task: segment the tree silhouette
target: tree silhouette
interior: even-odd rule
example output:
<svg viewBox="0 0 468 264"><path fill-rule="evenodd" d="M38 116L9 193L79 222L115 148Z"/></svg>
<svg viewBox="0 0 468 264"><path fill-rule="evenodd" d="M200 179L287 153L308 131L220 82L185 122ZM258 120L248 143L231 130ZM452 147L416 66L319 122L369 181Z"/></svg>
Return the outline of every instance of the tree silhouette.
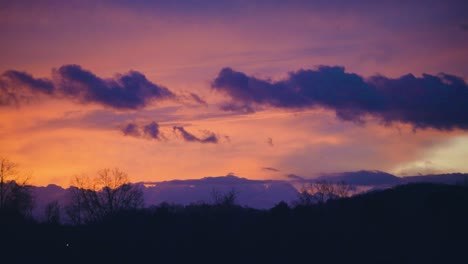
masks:
<svg viewBox="0 0 468 264"><path fill-rule="evenodd" d="M88 177L87 175L75 176L72 185L69 192L69 199L68 204L65 209L67 214L72 222L76 224L100 221L106 217L122 211L139 208L143 206L143 192L138 186L132 185L129 181L128 174L116 168L111 170L107 168L99 171L95 177Z"/></svg>
<svg viewBox="0 0 468 264"><path fill-rule="evenodd" d="M349 197L350 194L354 187L344 181L334 182L323 180L319 180L312 182L307 185L303 186L299 194L297 199L292 203L296 206L309 206L313 204L320 203L318 204L324 203L329 200Z"/></svg>
<svg viewBox="0 0 468 264"><path fill-rule="evenodd" d="M59 201L54 200L54 201L48 203L45 208L44 210L45 218L46 223L51 224L60 224L60 206L58 202Z"/></svg>
<svg viewBox="0 0 468 264"><path fill-rule="evenodd" d="M316 198L312 193L311 195L310 191L305 187L304 186L298 194L297 199L292 202L293 206L297 207L298 206L309 206L314 204L317 202Z"/></svg>
<svg viewBox="0 0 468 264"><path fill-rule="evenodd" d="M237 200L238 192L234 189L232 189L226 193L221 193L217 190L216 189L212 189L211 194L211 198L215 206L216 205L221 206L230 207L234 206L237 202Z"/></svg>
<svg viewBox="0 0 468 264"><path fill-rule="evenodd" d="M34 200L28 185L27 186L28 178L20 173L18 168L18 164L13 162L6 158L0 158L0 210L10 210L18 212L24 215L30 215L32 209L34 205Z"/></svg>

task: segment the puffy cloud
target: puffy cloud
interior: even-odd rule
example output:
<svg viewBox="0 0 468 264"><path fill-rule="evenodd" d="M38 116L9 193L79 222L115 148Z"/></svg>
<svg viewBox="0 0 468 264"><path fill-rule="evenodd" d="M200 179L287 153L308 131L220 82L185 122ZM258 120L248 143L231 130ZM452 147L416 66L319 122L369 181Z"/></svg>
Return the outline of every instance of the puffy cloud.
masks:
<svg viewBox="0 0 468 264"><path fill-rule="evenodd" d="M175 132L179 132L179 133L183 138L185 141L192 142L208 143L212 143L217 144L218 142L218 138L214 133L207 131L206 130L207 136L204 138L199 138L185 130L185 128L181 126L174 126L173 129Z"/></svg>
<svg viewBox="0 0 468 264"><path fill-rule="evenodd" d="M25 96L23 95L38 93L60 98L69 98L84 104L89 103L95 103L115 109L124 110L131 110L140 109L155 101L167 99L177 99L176 95L168 89L162 86L150 82L142 73L135 71L131 71L124 74L118 74L113 78L106 79L99 77L78 65L65 65L61 67L53 70L53 80L47 79L35 78L28 73L11 70L4 72L0 77L0 102L4 105L8 105L21 102ZM191 98L199 103L204 102L201 98L192 93Z"/></svg>
<svg viewBox="0 0 468 264"><path fill-rule="evenodd" d="M160 132L159 129L159 125L155 122L151 122L143 127L144 134L148 136L150 138L155 139L159 139Z"/></svg>
<svg viewBox="0 0 468 264"><path fill-rule="evenodd" d="M145 125L141 126L135 123L129 123L122 128L121 130L125 136L142 137L149 139L160 139L160 135L161 135L159 128L159 124L153 121L154 122L149 123Z"/></svg>
<svg viewBox="0 0 468 264"><path fill-rule="evenodd" d="M138 125L133 123L128 123L124 128L123 126L122 131L126 137L127 136L140 137L141 135Z"/></svg>
<svg viewBox="0 0 468 264"><path fill-rule="evenodd" d="M314 70L301 70L289 73L288 78L278 81L262 80L228 68L222 69L212 84L213 89L229 96L232 100L226 105L234 105L246 107L253 109L257 106L266 106L290 109L300 109L317 107L334 110L339 119L363 124L367 115L376 117L385 124L400 122L410 124L415 128L433 128L441 130L468 129L468 98L468 87L465 81L459 77L442 73L436 76L425 74L421 77L416 77L410 74L395 79L382 76L373 76L366 80L362 77L353 73L347 73L343 67L333 66L321 66Z"/></svg>
<svg viewBox="0 0 468 264"><path fill-rule="evenodd" d="M54 70L54 76L62 93L66 96L79 99L83 103L93 102L118 109L137 109L145 107L150 101L161 99L174 98L175 96L171 91L164 87L152 83L142 74L136 71L130 71L129 73L116 75L114 79L103 79L84 69L77 65L66 65Z"/></svg>

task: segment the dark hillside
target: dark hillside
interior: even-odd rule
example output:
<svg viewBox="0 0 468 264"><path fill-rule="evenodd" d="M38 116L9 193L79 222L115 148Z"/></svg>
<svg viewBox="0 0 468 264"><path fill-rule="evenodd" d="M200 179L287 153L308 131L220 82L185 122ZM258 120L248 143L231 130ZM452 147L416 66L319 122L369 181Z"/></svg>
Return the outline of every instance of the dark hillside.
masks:
<svg viewBox="0 0 468 264"><path fill-rule="evenodd" d="M466 263L468 256L464 253L468 244L468 189L464 187L423 183L398 186L384 191L378 191L345 199L333 200L323 204L291 208L284 202L269 210L257 210L229 204L208 205L198 204L183 206L165 204L147 209L120 213L97 223L79 226L66 226L47 224L39 224L21 219L14 219L14 214L2 215L1 224L3 232L1 245L3 258L12 260L4 263L48 262L83 263L184 263L188 262L239 263Z"/></svg>

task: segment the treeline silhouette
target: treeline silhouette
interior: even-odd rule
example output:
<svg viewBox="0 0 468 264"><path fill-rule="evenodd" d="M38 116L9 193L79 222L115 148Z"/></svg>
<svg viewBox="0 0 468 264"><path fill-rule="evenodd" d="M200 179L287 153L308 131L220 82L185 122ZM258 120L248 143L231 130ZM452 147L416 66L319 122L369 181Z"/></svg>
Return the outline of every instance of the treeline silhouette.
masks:
<svg viewBox="0 0 468 264"><path fill-rule="evenodd" d="M62 224L58 221L37 222L19 211L2 208L0 217L1 227L0 247L2 263L193 263L415 263L467 263L468 229L468 187L460 186L422 183L403 185L381 191L377 191L346 198L337 198L315 203L296 203L292 205L282 202L269 210L260 210L238 206L235 202L235 192L213 195L216 199L211 203L201 203L185 206L164 203L148 208L134 207L117 210L90 221Z"/></svg>

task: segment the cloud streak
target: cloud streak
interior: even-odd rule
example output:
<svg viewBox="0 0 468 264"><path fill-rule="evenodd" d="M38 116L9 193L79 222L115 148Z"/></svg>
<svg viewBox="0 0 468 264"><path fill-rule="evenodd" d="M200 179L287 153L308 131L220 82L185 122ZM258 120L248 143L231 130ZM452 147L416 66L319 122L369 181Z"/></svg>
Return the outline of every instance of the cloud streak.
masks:
<svg viewBox="0 0 468 264"><path fill-rule="evenodd" d="M468 98L468 86L462 78L456 76L442 73L437 76L426 74L419 78L409 74L394 79L379 75L365 79L357 74L345 72L344 67L332 66L321 66L316 69L291 72L287 78L279 81L262 80L228 68L222 69L212 83L213 89L228 96L231 100L230 105L241 105L250 109L261 106L265 106L288 109L298 109L323 108L335 111L337 117L342 120L363 124L368 116L377 117L385 126L395 122L410 124L416 129L434 128L439 130L468 129Z"/></svg>
<svg viewBox="0 0 468 264"><path fill-rule="evenodd" d="M262 170L275 172L279 172L279 170L275 168L269 167L263 167Z"/></svg>
<svg viewBox="0 0 468 264"><path fill-rule="evenodd" d="M192 100L199 104L203 105L207 105L207 102L201 98L201 97L194 93L190 93L190 96Z"/></svg>
<svg viewBox="0 0 468 264"><path fill-rule="evenodd" d="M126 110L135 110L143 108L153 102L168 99L177 99L176 95L168 89L160 85L155 84L149 81L142 73L135 71L131 71L124 74L118 74L111 78L105 79L98 76L78 65L65 65L52 71L52 79L45 79L35 78L28 73L11 70L4 72L0 77L0 96L2 105L9 105L23 101L24 95L38 94L42 94L58 98L68 98L83 104L94 103L102 105L113 109ZM192 98L199 101L203 100L193 93Z"/></svg>
<svg viewBox="0 0 468 264"><path fill-rule="evenodd" d="M185 141L191 142L208 143L212 143L217 144L219 140L217 136L213 133L208 131L206 131L207 135L203 138L199 138L185 130L185 128L181 126L174 126L173 129L174 132L178 132L182 137Z"/></svg>
<svg viewBox="0 0 468 264"><path fill-rule="evenodd" d="M294 174L287 174L286 176L289 180L298 181L304 181L306 180L302 177Z"/></svg>

